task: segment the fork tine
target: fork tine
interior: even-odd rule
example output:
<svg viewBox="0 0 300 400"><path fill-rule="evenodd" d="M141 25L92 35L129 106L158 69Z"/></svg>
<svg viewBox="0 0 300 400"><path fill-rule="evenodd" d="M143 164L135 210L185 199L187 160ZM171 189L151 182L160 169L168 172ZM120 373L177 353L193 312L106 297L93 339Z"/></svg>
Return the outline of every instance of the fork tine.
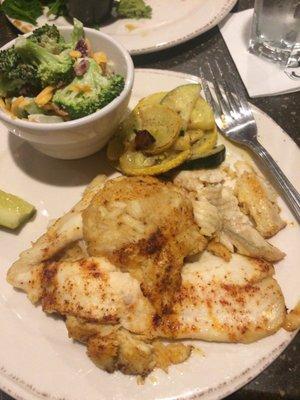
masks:
<svg viewBox="0 0 300 400"><path fill-rule="evenodd" d="M241 108L241 104L237 101L239 100L235 98L232 93L233 92L231 88L229 88L229 86L220 67L218 62L216 60L215 64L219 74L221 85L224 91L223 96L225 96L229 105L230 113L233 118L239 111L240 106Z"/></svg>
<svg viewBox="0 0 300 400"><path fill-rule="evenodd" d="M211 63L207 63L208 68L210 72L212 84L213 84L214 89L217 99L221 113L221 115L226 115L230 114L230 110L226 100L223 95L220 89L218 81L220 80L219 74L215 65L213 67Z"/></svg>
<svg viewBox="0 0 300 400"><path fill-rule="evenodd" d="M232 79L228 80L229 90L230 92L234 93L237 100L240 105L240 107L243 111L249 115L252 115L252 113L248 102L245 93L245 91L240 82L235 75L235 74L232 73L231 68L227 60L225 60L225 64L229 74L231 78Z"/></svg>
<svg viewBox="0 0 300 400"><path fill-rule="evenodd" d="M213 97L202 68L200 66L199 69L199 73L201 80L206 99L213 109L215 114L220 116L221 115L218 104L216 102Z"/></svg>

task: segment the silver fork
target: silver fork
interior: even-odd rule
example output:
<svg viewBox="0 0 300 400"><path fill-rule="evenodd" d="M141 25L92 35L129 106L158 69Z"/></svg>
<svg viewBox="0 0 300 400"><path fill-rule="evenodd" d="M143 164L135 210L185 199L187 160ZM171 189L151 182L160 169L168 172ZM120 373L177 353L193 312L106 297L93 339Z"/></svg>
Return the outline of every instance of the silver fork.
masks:
<svg viewBox="0 0 300 400"><path fill-rule="evenodd" d="M200 68L200 75L206 99L213 108L217 125L225 137L233 141L249 148L255 152L262 160L275 179L282 194L299 223L300 221L300 195L268 152L257 140L257 126L251 110L246 98L243 87L235 76L230 71L229 63L224 62L227 72L226 80L218 63L215 61L210 63L206 63L204 68ZM212 82L213 92L208 82ZM299 168L299 166L294 167Z"/></svg>

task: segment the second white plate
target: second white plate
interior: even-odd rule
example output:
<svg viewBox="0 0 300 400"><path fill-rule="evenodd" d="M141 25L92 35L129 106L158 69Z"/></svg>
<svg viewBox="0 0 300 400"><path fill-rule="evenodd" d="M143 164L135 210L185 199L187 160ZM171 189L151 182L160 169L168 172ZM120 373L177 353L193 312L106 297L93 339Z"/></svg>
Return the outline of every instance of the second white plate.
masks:
<svg viewBox="0 0 300 400"><path fill-rule="evenodd" d="M129 19L120 19L113 22L108 21L100 27L101 31L110 35L121 43L133 55L147 53L171 47L197 36L207 31L215 26L230 12L237 0L146 0L147 4L151 6L153 11L151 19L143 19L139 20ZM48 23L53 23L58 26L71 25L63 16L51 22L45 14L38 19L38 26ZM8 19L20 30L24 33L34 30L34 26L26 22L10 18Z"/></svg>

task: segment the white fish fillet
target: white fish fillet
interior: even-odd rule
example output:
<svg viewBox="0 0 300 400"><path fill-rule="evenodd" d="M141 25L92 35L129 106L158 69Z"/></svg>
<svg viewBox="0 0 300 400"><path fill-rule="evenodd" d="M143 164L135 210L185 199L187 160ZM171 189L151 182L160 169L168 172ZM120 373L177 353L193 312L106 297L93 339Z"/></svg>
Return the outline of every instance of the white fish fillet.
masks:
<svg viewBox="0 0 300 400"><path fill-rule="evenodd" d="M56 312L62 315L69 315L90 321L107 324L119 324L131 332L153 337L178 338L190 338L208 341L235 342L250 342L272 334L283 325L286 313L283 296L276 280L272 278L274 271L272 265L261 260L256 260L236 254L227 262L204 251L199 261L186 265L182 272L182 286L176 297L174 304L174 314L156 318L154 310L149 301L143 296L138 281L126 273L121 272L112 265L103 259L95 257L73 261L53 262L37 272L43 309L47 312ZM31 290L28 285L27 293L31 296ZM36 287L33 293L37 293Z"/></svg>
<svg viewBox="0 0 300 400"><path fill-rule="evenodd" d="M119 324L126 329L135 333L143 333L148 328L151 321L154 310L148 300L143 296L139 282L131 277L129 273L123 273L103 258L95 257L90 257L74 261L55 262L45 266L41 273L42 277L41 281L43 286L42 295L42 305L44 310L49 313L56 312L62 315L72 315L80 318L84 318L88 321L97 321L106 324Z"/></svg>
<svg viewBox="0 0 300 400"><path fill-rule="evenodd" d="M201 255L200 262L186 265L182 271L183 285L174 308L176 315L165 322L167 336L169 325L175 338L189 338L221 342L252 342L275 332L284 324L286 313L284 299L280 288L276 280L272 276L274 272L272 265L266 262L245 257L234 253L229 263L220 258L206 252Z"/></svg>
<svg viewBox="0 0 300 400"><path fill-rule="evenodd" d="M92 198L103 185L106 179L105 175L99 175L94 179L86 189L81 200L68 212L58 219L48 228L47 232L34 242L31 248L21 253L18 260L12 264L7 274L7 281L20 289L24 288L25 282L30 280L29 277L34 273L33 266L36 266L45 260L47 260L58 253L70 244L83 238L81 212L88 206Z"/></svg>

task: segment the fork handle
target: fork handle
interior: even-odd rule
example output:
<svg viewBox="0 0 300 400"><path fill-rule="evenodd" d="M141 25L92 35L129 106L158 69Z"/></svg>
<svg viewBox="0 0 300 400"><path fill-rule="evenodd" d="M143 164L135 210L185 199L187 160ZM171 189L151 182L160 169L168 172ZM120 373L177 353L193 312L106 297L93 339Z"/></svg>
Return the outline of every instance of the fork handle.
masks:
<svg viewBox="0 0 300 400"><path fill-rule="evenodd" d="M262 159L265 165L275 178L283 196L287 202L291 210L299 223L300 223L300 196L298 192L288 179L275 161L265 148L256 140L247 143L250 148Z"/></svg>

